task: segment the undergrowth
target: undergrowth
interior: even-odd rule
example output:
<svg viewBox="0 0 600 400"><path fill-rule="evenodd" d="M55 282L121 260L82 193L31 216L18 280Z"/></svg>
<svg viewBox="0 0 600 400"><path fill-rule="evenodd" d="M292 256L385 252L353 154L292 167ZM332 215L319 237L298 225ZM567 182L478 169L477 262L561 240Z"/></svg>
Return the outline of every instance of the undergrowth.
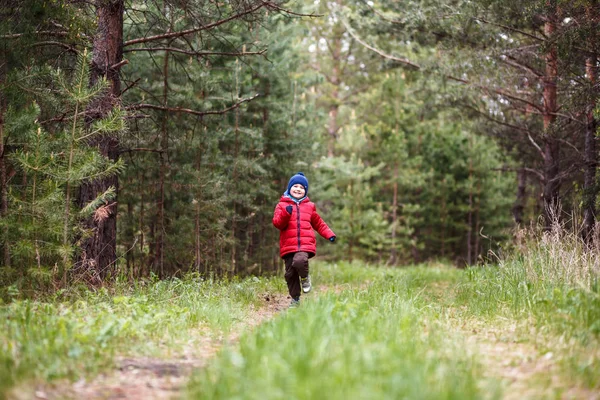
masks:
<svg viewBox="0 0 600 400"><path fill-rule="evenodd" d="M257 306L266 293L284 290L281 279L250 278L243 280L207 280L190 276L184 279L147 282L141 281L134 285L118 284L108 289L70 291L58 293L44 301L16 300L0 307L0 394L18 382L29 379L50 381L61 378L75 379L97 373L111 365L115 354L157 354L165 351L172 352L173 348L201 330L217 335L227 332L237 323L245 320L253 305Z"/></svg>
<svg viewBox="0 0 600 400"><path fill-rule="evenodd" d="M591 389L600 389L600 384L597 378L600 374L600 246L583 242L580 235L555 224L553 230L521 233L519 248L500 260L498 266L468 269L462 281L456 289L456 306L462 305L462 318L475 318L487 320L491 323L499 318L519 323L521 328L517 333L521 340L532 343L543 353L555 359L556 364L561 365L563 374Z"/></svg>

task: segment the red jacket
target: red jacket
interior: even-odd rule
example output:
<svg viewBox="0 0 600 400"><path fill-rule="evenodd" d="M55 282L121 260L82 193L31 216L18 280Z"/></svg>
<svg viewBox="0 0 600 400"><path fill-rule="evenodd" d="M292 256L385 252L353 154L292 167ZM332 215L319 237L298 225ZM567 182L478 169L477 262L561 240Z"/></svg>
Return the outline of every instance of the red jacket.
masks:
<svg viewBox="0 0 600 400"><path fill-rule="evenodd" d="M273 222L274 226L280 230L280 255L282 258L287 254L301 251L309 253L309 257L313 257L316 253L316 238L313 228L325 239L329 239L335 235L334 233L323 220L317 212L315 204L306 197L297 203L289 197L284 195L280 200L274 211ZM290 215L285 208L292 205L292 212Z"/></svg>

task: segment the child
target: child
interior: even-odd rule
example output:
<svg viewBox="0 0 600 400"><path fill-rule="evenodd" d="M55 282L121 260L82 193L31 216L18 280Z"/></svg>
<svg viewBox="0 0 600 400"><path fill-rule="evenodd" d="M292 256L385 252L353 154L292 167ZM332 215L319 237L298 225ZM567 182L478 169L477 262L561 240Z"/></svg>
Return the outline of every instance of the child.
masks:
<svg viewBox="0 0 600 400"><path fill-rule="evenodd" d="M274 226L280 230L280 256L285 260L285 277L292 300L291 306L298 306L301 292L300 285L304 293L308 293L311 289L308 259L314 257L316 253L316 239L313 229L317 230L320 235L333 243L336 239L336 235L322 219L316 211L315 204L311 202L307 196L308 190L308 180L301 171L289 179L286 192L282 196L274 211L273 222Z"/></svg>

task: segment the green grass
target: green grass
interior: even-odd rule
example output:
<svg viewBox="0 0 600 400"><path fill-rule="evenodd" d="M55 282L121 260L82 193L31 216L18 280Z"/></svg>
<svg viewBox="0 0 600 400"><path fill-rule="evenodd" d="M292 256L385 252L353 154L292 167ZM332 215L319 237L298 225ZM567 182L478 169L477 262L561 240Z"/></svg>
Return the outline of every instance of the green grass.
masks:
<svg viewBox="0 0 600 400"><path fill-rule="evenodd" d="M547 266L547 261L541 258L535 262L531 258L513 257L502 262L500 266L468 270L464 278L455 289L455 305L460 308L459 320L475 319L484 322L489 326L496 324L498 320L513 321L518 328L513 339L532 345L542 354L550 354L568 382L591 389L600 389L598 378L600 374L600 297L597 278L580 281L570 281L563 275L540 278Z"/></svg>
<svg viewBox="0 0 600 400"><path fill-rule="evenodd" d="M45 301L19 300L0 306L0 396L12 386L29 379L50 381L62 378L74 379L95 374L112 365L115 354L151 355L166 356L174 352L190 339L197 335L200 329L216 335L228 332L237 324L247 319L253 305L258 305L265 293L283 291L283 280L279 278L224 281L205 280L189 277L188 279L138 283L134 288L124 284L97 291L83 290L78 293L68 292L58 293L56 298Z"/></svg>
<svg viewBox="0 0 600 400"><path fill-rule="evenodd" d="M375 279L371 286L344 290L339 294L329 293L289 311L242 338L240 344L224 350L212 364L193 378L189 388L188 398L225 399L312 399L316 398L339 399L442 399L497 398L499 394L497 386L489 384L483 392L481 384L481 371L474 357L464 350L465 344L461 337L448 331L443 307L432 306L425 292L426 286L458 279L458 271L447 269L431 269L417 268L408 270L366 269L361 273ZM336 266L328 270L322 269L322 275L335 274ZM351 271L351 276L359 272Z"/></svg>
<svg viewBox="0 0 600 400"><path fill-rule="evenodd" d="M526 372L519 377L521 387L528 387L528 398L572 396L585 398L600 388L597 378L600 374L600 342L598 326L600 319L597 270L590 262L595 259L564 242L531 242L526 251L507 257L497 266L471 268L463 271L449 268L424 266L404 269L369 268L354 264L315 265L313 279L317 284L341 285L342 289L304 302L300 308L291 310L241 338L239 345L226 347L209 367L197 373L188 386L187 398L228 399L282 398L303 399L319 398L338 399L438 399L501 398L510 387L512 380L503 380L497 373L529 362L531 369L538 361L550 366L537 373ZM490 357L480 352L496 344L512 350L505 354L500 350ZM483 331L491 334L478 336Z"/></svg>
<svg viewBox="0 0 600 400"><path fill-rule="evenodd" d="M225 399L313 399L488 399L501 398L510 383L493 376L506 362L517 367L522 359L551 359L551 370L543 370L541 375L523 377L534 398L560 397L567 392L583 398L600 388L596 378L600 375L600 297L597 259L576 242L548 237L521 248L495 266L459 270L439 265L399 268L372 267L357 263L335 263L311 262L311 275L318 290L303 298L301 307L284 311L274 318L241 335L239 343L226 346L207 367L194 374L185 394L190 398ZM43 300L16 300L0 306L0 399L14 386L33 381L51 382L57 379L88 377L112 367L115 355L175 357L207 335L223 336L232 331L239 332L267 293L286 293L283 277L221 281L205 280L191 276L181 280L137 282L132 288L126 281L98 291L72 289ZM495 342L526 353L517 359L510 359L510 354L486 357L473 341L493 346Z"/></svg>

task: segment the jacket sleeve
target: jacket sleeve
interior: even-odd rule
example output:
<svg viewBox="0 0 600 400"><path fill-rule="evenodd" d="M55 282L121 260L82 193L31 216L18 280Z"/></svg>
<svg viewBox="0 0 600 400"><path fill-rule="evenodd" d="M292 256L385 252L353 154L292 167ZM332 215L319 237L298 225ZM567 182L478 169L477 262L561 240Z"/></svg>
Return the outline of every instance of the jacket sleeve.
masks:
<svg viewBox="0 0 600 400"><path fill-rule="evenodd" d="M276 207L275 207L273 219L273 224L277 229L282 230L286 229L288 224L290 220L291 215L286 211L282 204L283 203L278 203Z"/></svg>
<svg viewBox="0 0 600 400"><path fill-rule="evenodd" d="M336 236L335 234L323 220L320 216L316 210L315 206L311 218L311 224L314 229L325 239L329 239L334 236Z"/></svg>

